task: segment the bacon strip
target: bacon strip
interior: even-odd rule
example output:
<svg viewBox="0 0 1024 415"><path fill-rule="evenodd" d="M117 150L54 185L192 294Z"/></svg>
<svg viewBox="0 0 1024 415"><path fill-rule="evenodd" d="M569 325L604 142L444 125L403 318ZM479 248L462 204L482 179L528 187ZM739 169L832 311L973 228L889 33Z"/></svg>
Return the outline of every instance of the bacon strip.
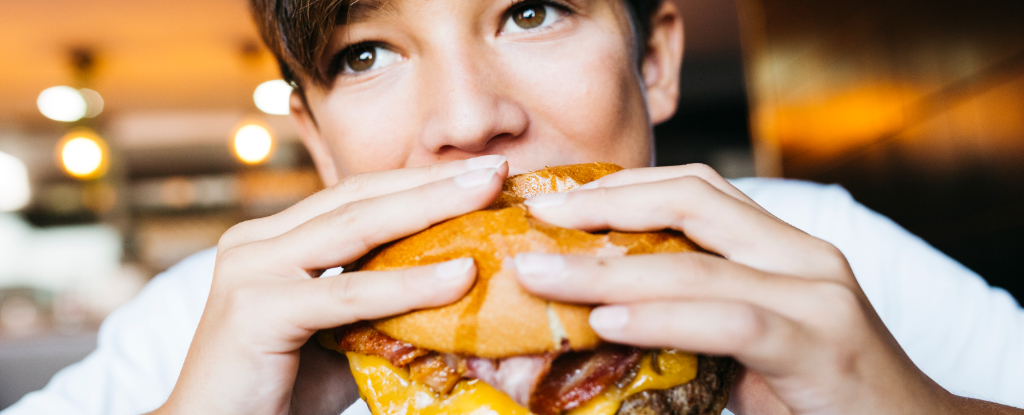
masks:
<svg viewBox="0 0 1024 415"><path fill-rule="evenodd" d="M385 358L395 366L402 367L408 365L418 358L425 356L432 352L392 338L377 330L368 324L361 322L335 329L335 338L340 350L349 351L369 355L373 355Z"/></svg>
<svg viewBox="0 0 1024 415"><path fill-rule="evenodd" d="M445 394L449 393L463 376L458 369L458 364L453 365L449 365L445 356L437 353L433 353L426 356L414 360L409 366L411 380L424 384L440 394Z"/></svg>
<svg viewBox="0 0 1024 415"><path fill-rule="evenodd" d="M636 348L608 344L604 344L594 351L586 352L567 353L555 361L548 374L536 388L530 400L529 410L539 415L557 415L563 412L577 407L598 395L625 375L640 359L642 352Z"/></svg>
<svg viewBox="0 0 1024 415"><path fill-rule="evenodd" d="M496 360L477 358L468 359L467 363L468 369L466 376L479 379L506 394L523 407L528 407L530 398L537 386L548 372L554 359L552 355L525 355Z"/></svg>
<svg viewBox="0 0 1024 415"><path fill-rule="evenodd" d="M335 329L335 336L340 350L383 357L399 368L408 366L411 379L426 385L439 394L448 394L462 377L479 379L511 397L515 401L538 415L557 415L574 408L593 398L621 379L639 362L642 352L637 348L606 344L593 351L564 353L559 356L554 354L517 356L501 359L468 358L429 351L389 337L365 322Z"/></svg>

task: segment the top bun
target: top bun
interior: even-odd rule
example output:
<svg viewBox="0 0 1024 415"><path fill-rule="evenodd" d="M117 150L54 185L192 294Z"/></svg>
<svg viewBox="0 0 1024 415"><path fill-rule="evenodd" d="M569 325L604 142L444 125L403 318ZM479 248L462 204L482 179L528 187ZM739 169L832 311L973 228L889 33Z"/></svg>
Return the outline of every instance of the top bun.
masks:
<svg viewBox="0 0 1024 415"><path fill-rule="evenodd" d="M564 304L545 300L527 293L518 284L513 266L508 262L518 253L535 252L613 257L648 253L694 251L699 249L679 232L669 231L638 233L608 232L592 233L552 226L529 216L521 201L540 194L567 191L623 168L606 162L555 167L511 177L504 182L502 194L488 209L467 214L435 225L419 233L386 245L370 253L353 266L360 270L391 270L431 264L464 257L474 257L478 272L476 283L464 298L447 306L421 310L373 322L377 329L396 339L435 351L490 358L550 352L560 349L565 340L573 350L592 349L601 342L588 324L589 306Z"/></svg>

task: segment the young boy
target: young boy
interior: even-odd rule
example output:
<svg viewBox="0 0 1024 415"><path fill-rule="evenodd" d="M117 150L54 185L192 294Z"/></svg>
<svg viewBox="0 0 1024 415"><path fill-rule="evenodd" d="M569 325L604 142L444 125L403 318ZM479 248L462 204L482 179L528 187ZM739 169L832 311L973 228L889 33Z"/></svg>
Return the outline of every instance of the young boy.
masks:
<svg viewBox="0 0 1024 415"><path fill-rule="evenodd" d="M735 387L729 409L738 413L1024 413L1013 408L956 396L961 394L1024 407L1024 313L1010 297L882 217L856 204L840 188L774 180L726 181L704 165L652 168L652 126L674 114L682 49L682 21L672 2L652 0L356 0L253 0L255 16L286 77L299 86L292 98L292 115L328 189L276 215L240 224L223 235L217 250L200 253L156 278L139 297L109 318L102 328L98 350L5 413L38 413L339 413L358 398L343 357L306 343L316 330L455 301L472 285L475 267L465 260L396 272L358 272L313 279L319 271L348 264L374 247L491 203L508 173L566 164L605 160L630 168L573 193L538 197L527 202L532 215L556 225L585 229L651 230L673 227L722 257L699 254L648 255L596 261L589 258L525 253L514 260L522 286L538 295L562 301L599 303L589 322L602 337L615 342L732 355L748 368Z"/></svg>

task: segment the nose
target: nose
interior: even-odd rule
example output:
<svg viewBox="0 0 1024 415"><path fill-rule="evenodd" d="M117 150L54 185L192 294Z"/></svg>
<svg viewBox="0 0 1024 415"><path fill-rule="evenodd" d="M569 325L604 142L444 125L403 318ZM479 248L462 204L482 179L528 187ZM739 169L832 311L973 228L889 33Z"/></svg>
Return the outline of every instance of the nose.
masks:
<svg viewBox="0 0 1024 415"><path fill-rule="evenodd" d="M527 131L529 119L525 110L512 96L512 88L505 87L507 78L502 76L502 69L497 59L488 57L485 45L452 44L435 54L435 58L424 72L425 80L421 85L428 85L425 89L426 120L420 141L425 149L442 158L447 153L499 151L495 148L521 136Z"/></svg>

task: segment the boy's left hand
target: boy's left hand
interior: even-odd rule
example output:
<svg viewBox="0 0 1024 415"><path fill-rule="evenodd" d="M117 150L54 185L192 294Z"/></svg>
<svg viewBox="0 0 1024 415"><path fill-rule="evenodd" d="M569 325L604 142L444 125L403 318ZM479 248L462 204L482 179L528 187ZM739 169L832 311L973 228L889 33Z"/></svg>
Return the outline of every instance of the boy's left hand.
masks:
<svg viewBox="0 0 1024 415"><path fill-rule="evenodd" d="M916 413L945 413L953 397L916 368L884 325L859 286L843 254L831 244L811 236L772 216L707 166L691 165L627 170L612 174L573 192L540 196L527 201L531 215L558 226L587 230L652 231L671 228L680 231L703 248L716 254L694 253L640 255L615 258L522 254L516 258L521 284L537 295L565 302L604 304L591 312L590 323L602 338L614 342L653 348L676 348L707 354L733 356L748 369L734 389L730 407L736 413L845 414Z"/></svg>

